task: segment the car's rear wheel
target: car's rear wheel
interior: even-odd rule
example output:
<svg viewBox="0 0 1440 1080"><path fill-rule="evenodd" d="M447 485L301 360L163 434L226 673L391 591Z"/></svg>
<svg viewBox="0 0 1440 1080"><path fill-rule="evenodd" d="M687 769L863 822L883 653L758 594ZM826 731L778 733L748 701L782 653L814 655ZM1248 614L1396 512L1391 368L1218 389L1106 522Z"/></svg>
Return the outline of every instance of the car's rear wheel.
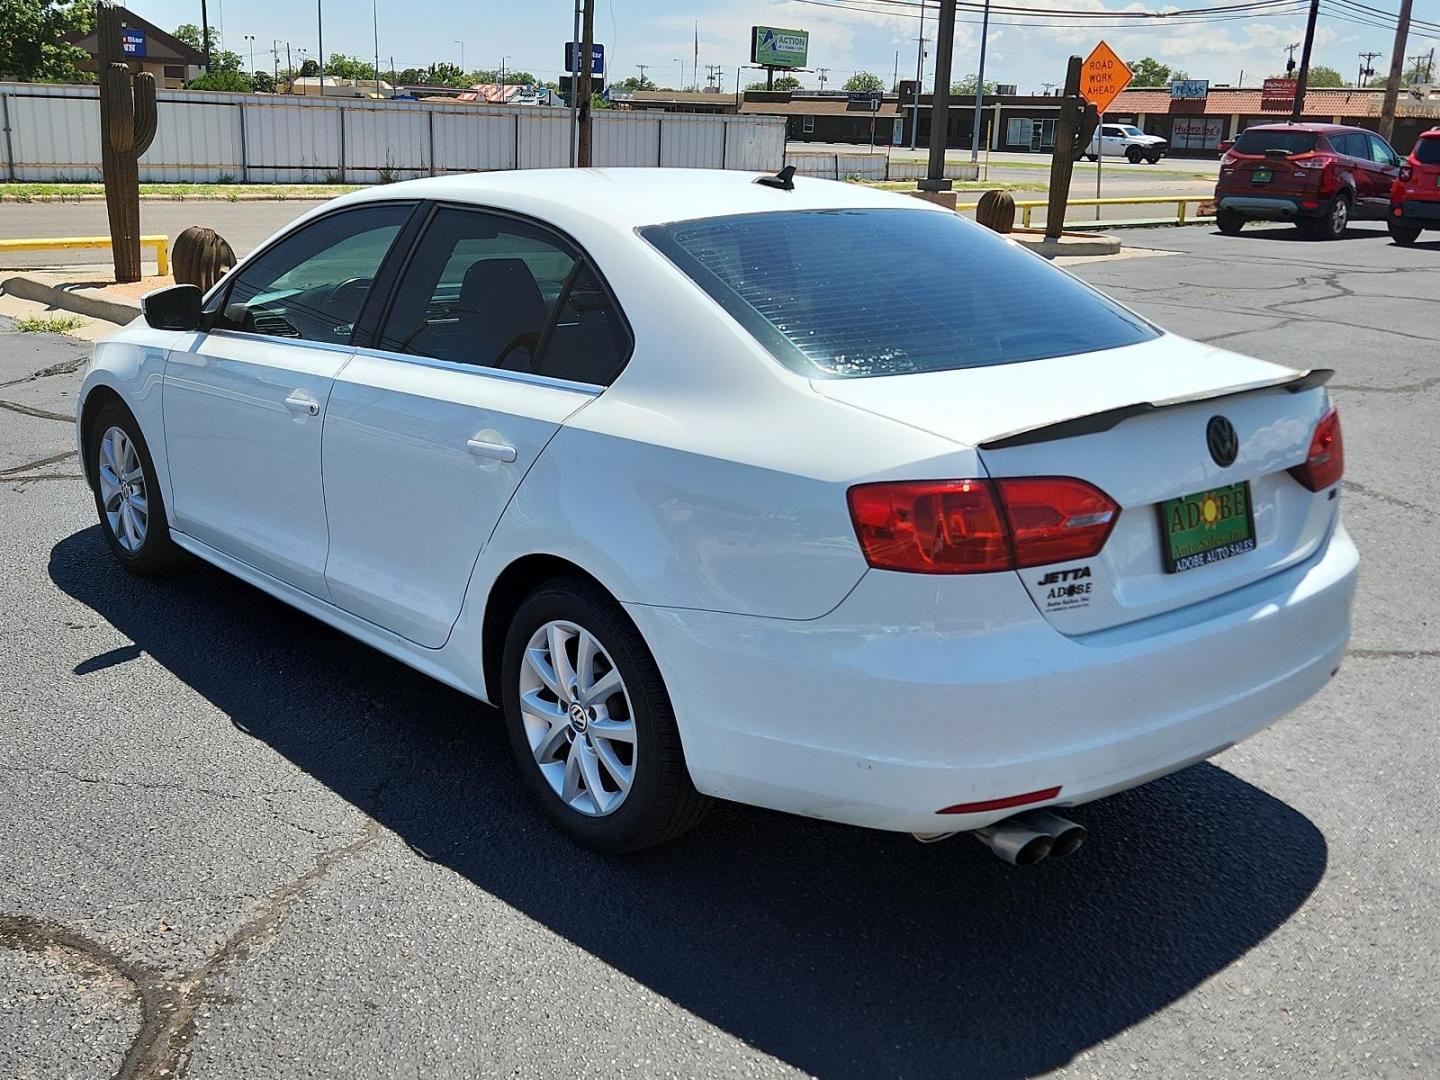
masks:
<svg viewBox="0 0 1440 1080"><path fill-rule="evenodd" d="M1229 236L1239 235L1246 221L1245 217L1238 211L1231 209L1220 209L1216 215L1216 221L1217 227L1222 234Z"/></svg>
<svg viewBox="0 0 1440 1080"><path fill-rule="evenodd" d="M512 746L525 783L553 823L575 841L592 849L613 853L634 851L667 841L694 826L710 803L696 791L689 777L669 696L654 660L638 632L618 604L592 581L567 577L541 585L522 602L507 633L502 670L504 711Z"/></svg>
<svg viewBox="0 0 1440 1080"><path fill-rule="evenodd" d="M113 554L124 568L138 575L153 575L170 571L183 561L183 556L170 537L168 522L151 455L134 417L118 400L106 401L87 428L86 453L100 525Z"/></svg>
<svg viewBox="0 0 1440 1080"><path fill-rule="evenodd" d="M1408 246L1416 242L1421 234L1421 227L1408 226L1391 221L1387 223L1390 236L1399 245Z"/></svg>
<svg viewBox="0 0 1440 1080"><path fill-rule="evenodd" d="M1143 157L1142 151L1137 147L1128 147L1125 153L1127 161L1132 164L1139 164Z"/></svg>
<svg viewBox="0 0 1440 1080"><path fill-rule="evenodd" d="M1311 219L1303 219L1297 223L1303 234L1312 239L1332 240L1341 238L1345 233L1348 226L1350 211L1349 198L1342 193L1336 197L1327 212L1322 217Z"/></svg>
<svg viewBox="0 0 1440 1080"><path fill-rule="evenodd" d="M1091 154L1085 155L1086 159L1092 162L1095 162L1099 160L1099 155Z"/></svg>

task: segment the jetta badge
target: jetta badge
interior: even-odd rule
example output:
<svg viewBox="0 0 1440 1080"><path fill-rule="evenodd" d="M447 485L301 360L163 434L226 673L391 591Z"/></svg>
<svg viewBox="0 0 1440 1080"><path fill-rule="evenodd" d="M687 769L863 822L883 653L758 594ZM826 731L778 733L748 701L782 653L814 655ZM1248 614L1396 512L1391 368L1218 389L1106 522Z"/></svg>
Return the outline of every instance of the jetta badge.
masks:
<svg viewBox="0 0 1440 1080"><path fill-rule="evenodd" d="M1232 465L1238 456L1239 444L1238 436L1231 422L1223 416L1216 415L1209 420L1206 430L1206 439L1210 454L1217 465L1224 468Z"/></svg>

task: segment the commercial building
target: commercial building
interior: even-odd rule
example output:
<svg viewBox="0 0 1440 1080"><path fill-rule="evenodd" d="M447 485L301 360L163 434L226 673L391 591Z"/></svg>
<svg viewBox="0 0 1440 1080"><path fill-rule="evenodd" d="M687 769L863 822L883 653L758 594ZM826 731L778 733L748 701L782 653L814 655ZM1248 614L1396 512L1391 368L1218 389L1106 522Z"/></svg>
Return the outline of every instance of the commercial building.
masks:
<svg viewBox="0 0 1440 1080"><path fill-rule="evenodd" d="M121 8L122 26L122 45L128 67L135 73L148 72L154 76L158 88L181 89L187 81L199 77L203 72L204 54L125 8ZM87 34L73 35L66 40L82 50L87 56L76 65L85 71L98 72L98 32L92 31Z"/></svg>

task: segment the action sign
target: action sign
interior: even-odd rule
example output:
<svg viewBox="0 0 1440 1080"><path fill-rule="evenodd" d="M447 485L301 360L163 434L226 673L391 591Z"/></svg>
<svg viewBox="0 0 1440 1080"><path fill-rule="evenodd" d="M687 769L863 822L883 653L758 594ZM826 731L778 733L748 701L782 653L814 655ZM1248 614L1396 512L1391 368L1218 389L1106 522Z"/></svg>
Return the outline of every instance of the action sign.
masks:
<svg viewBox="0 0 1440 1080"><path fill-rule="evenodd" d="M808 31L776 28L765 26L753 26L752 31L752 41L751 60L752 64L766 67L803 68L808 60Z"/></svg>
<svg viewBox="0 0 1440 1080"><path fill-rule="evenodd" d="M1081 74L1080 93L1089 102L1094 105L1099 113L1104 114L1117 96L1132 81L1133 73L1111 48L1102 40L1085 60Z"/></svg>

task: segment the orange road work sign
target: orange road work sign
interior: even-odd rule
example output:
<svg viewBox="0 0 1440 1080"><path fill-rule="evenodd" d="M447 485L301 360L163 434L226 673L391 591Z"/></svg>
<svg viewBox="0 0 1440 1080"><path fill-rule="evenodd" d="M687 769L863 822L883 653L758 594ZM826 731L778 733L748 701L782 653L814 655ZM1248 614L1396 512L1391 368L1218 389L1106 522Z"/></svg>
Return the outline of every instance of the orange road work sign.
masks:
<svg viewBox="0 0 1440 1080"><path fill-rule="evenodd" d="M1126 88L1133 78L1132 71L1107 44L1102 40L1089 55L1084 62L1081 76L1080 93L1086 100L1094 105L1099 113L1104 114L1117 96Z"/></svg>

